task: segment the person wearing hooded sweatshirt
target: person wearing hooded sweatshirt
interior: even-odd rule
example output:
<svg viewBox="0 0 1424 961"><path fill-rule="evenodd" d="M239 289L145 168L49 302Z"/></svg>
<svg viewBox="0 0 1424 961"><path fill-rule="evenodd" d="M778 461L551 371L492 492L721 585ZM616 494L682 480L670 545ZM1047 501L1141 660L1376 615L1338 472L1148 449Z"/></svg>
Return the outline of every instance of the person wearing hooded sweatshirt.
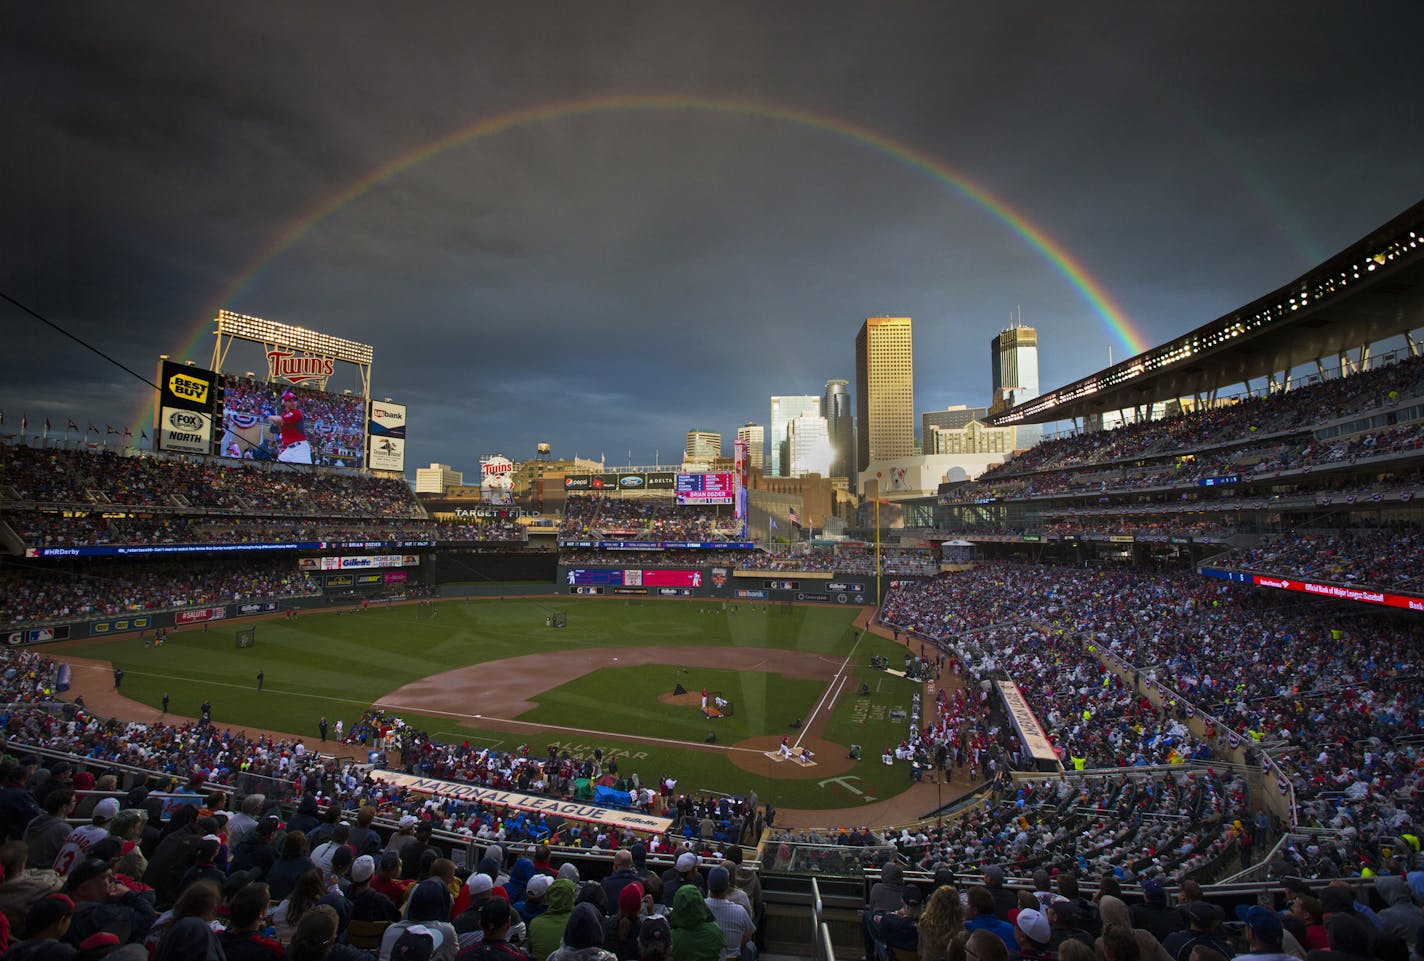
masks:
<svg viewBox="0 0 1424 961"><path fill-rule="evenodd" d="M1383 942L1398 941L1408 948L1413 946L1420 926L1424 919L1418 906L1414 904L1408 881L1396 876L1380 876L1375 879L1375 890L1387 907L1376 912Z"/></svg>
<svg viewBox="0 0 1424 961"><path fill-rule="evenodd" d="M26 934L26 913L35 903L64 887L65 880L49 867L34 869L27 867L28 847L25 842L16 840L0 846L0 897L0 911L9 921L13 934L20 937Z"/></svg>
<svg viewBox="0 0 1424 961"><path fill-rule="evenodd" d="M530 859L522 857L517 859L510 870L508 879L504 884L508 899L512 905L516 905L525 898L525 889L528 882L534 873L533 863Z"/></svg>
<svg viewBox="0 0 1424 961"><path fill-rule="evenodd" d="M202 917L189 916L178 920L168 931L158 945L154 955L154 961L224 961L226 956L217 935Z"/></svg>
<svg viewBox="0 0 1424 961"><path fill-rule="evenodd" d="M720 961L725 943L722 931L698 889L691 884L683 884L674 897L669 920L673 936L672 961Z"/></svg>
<svg viewBox="0 0 1424 961"><path fill-rule="evenodd" d="M441 938L430 961L452 961L459 949L457 932L448 921L452 900L444 883L437 878L427 878L412 887L406 900L403 919L389 926L382 937L379 954L380 961L390 961L393 948L407 928L417 925L439 931Z"/></svg>
<svg viewBox="0 0 1424 961"><path fill-rule="evenodd" d="M183 874L191 863L193 851L207 832L199 829L196 823L198 816L197 808L184 804L176 809L169 820L167 832L154 851L142 880L156 891L159 904L171 904L181 892L179 882Z"/></svg>
<svg viewBox="0 0 1424 961"><path fill-rule="evenodd" d="M548 956L548 961L617 961L617 956L603 947L603 918L592 902L584 902L575 906L564 929L562 945Z"/></svg>
<svg viewBox="0 0 1424 961"><path fill-rule="evenodd" d="M528 946L530 954L536 959L546 958L560 945L563 934L574 907L575 888L572 881L565 878L558 878L549 886L546 896L547 910L532 919L528 925ZM599 930L599 945L602 938L602 924L600 919Z"/></svg>
<svg viewBox="0 0 1424 961"><path fill-rule="evenodd" d="M883 866L881 873L881 879L871 887L867 902L867 913L872 914L879 911L890 912L899 910L903 904L904 885L902 868L899 864L892 862Z"/></svg>
<svg viewBox="0 0 1424 961"><path fill-rule="evenodd" d="M297 812L289 819L286 828L289 832L298 830L309 833L316 829L321 823L319 808L316 797L310 793L305 793L299 802Z"/></svg>
<svg viewBox="0 0 1424 961"><path fill-rule="evenodd" d="M875 934L873 928L873 918L878 914L897 912L903 905L904 888L903 871L899 864L891 862L884 865L881 870L881 879L871 887L867 901L867 906L862 913L863 938L866 958L875 958Z"/></svg>

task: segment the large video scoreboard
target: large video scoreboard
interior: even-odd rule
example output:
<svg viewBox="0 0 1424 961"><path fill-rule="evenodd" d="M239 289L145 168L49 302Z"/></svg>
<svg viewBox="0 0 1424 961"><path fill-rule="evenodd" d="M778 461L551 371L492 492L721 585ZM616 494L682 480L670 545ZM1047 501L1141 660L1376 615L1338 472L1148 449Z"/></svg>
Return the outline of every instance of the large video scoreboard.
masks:
<svg viewBox="0 0 1424 961"><path fill-rule="evenodd" d="M735 474L731 472L718 472L716 473L679 473L676 478L675 493L677 505L729 505L735 502L736 487Z"/></svg>

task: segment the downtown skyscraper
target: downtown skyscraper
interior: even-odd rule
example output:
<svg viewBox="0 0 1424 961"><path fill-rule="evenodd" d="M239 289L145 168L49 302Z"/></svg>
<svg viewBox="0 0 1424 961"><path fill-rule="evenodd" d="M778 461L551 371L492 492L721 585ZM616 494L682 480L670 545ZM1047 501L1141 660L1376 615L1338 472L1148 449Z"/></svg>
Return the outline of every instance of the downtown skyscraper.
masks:
<svg viewBox="0 0 1424 961"><path fill-rule="evenodd" d="M910 317L873 317L866 320L856 338L855 346L857 415L855 429L857 452L856 471L865 471L872 462L915 455L915 421L913 379L912 323Z"/></svg>

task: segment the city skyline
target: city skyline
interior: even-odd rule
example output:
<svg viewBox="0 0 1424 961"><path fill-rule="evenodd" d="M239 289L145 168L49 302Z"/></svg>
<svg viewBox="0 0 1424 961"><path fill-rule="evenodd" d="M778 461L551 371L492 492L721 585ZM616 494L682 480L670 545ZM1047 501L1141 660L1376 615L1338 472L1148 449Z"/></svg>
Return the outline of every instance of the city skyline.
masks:
<svg viewBox="0 0 1424 961"><path fill-rule="evenodd" d="M915 317L915 414L986 401L990 388L982 347L1016 314L1040 332L1040 389L1052 389L1224 314L1285 283L1416 202L1424 175L1424 129L1418 124L1412 40L1424 27L1419 3L1383 2L1367 16L1325 2L1168 9L1105 2L1080 8L876 9L830 3L808 18L793 5L658 6L644 11L438 6L416 24L393 8L357 1L338 8L94 8L80 18L41 4L15 8L0 39L11 141L0 230L0 291L102 352L103 358L8 303L0 311L15 346L0 362L5 431L50 420L140 432L157 355L208 363L210 319L224 307L373 345L373 394L409 406L408 466L444 462L470 471L485 450L530 458L543 441L560 457L673 461L690 423L732 434L779 391L818 393L827 378L854 379L851 339L866 316ZM230 371L261 370L260 356L233 357Z"/></svg>

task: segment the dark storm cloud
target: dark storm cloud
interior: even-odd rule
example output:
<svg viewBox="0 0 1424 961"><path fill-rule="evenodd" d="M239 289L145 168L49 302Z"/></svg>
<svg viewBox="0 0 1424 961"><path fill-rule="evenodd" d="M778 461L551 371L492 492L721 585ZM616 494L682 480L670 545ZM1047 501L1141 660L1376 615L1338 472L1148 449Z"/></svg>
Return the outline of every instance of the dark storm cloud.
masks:
<svg viewBox="0 0 1424 961"><path fill-rule="evenodd" d="M1424 126L1418 122L1415 43L1424 19L1418 3L1378 4L1367 17L1331 4L1192 5L1094 4L1059 10L1028 3L975 8L852 4L389 5L320 3L276 6L98 5L81 16L37 4L9 11L0 40L0 78L7 90L0 287L147 374L157 353L180 351L255 258L331 197L398 158L490 118L585 97L664 93L740 99L841 118L922 151L992 194L1070 251L1154 343L1212 318L1289 279L1418 199ZM376 393L411 405L410 465L441 460L472 471L481 452L527 456L539 440L565 455L674 459L688 427L764 422L771 393L818 393L827 377L853 377L852 339L865 315L900 312L915 317L917 408L988 401L988 342L1016 308L1040 331L1045 388L1087 373L1124 348L1082 293L1018 233L946 184L848 136L756 116L696 110L621 110L553 118L456 145L387 178L307 230L237 288L228 306L374 344ZM142 387L16 313L2 314L25 348L5 354L3 407L36 416L138 409Z"/></svg>

